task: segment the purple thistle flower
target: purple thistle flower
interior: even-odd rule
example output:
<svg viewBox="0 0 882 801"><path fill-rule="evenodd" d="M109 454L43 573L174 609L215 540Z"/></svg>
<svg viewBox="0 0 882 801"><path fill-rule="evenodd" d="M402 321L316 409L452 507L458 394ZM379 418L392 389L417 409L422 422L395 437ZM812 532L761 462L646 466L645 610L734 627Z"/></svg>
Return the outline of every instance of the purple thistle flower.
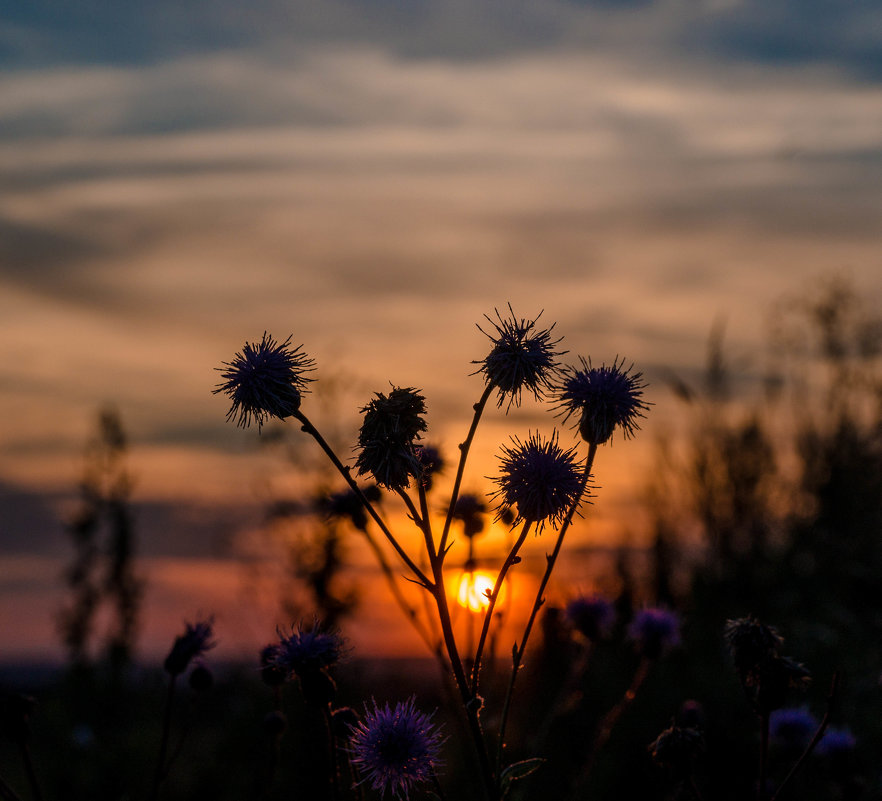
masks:
<svg viewBox="0 0 882 801"><path fill-rule="evenodd" d="M314 369L314 362L301 351L301 346L292 349L290 335L281 345L265 332L259 344L246 342L241 352L219 369L224 380L213 390L214 394L224 393L230 396L232 405L227 415L228 421L237 418L237 426L248 427L254 418L260 429L267 418L275 417L281 420L292 415L299 409L302 395L310 379L304 374Z"/></svg>
<svg viewBox="0 0 882 801"><path fill-rule="evenodd" d="M596 594L588 596L582 596L575 598L568 603L565 609L565 616L575 630L588 640L594 642L608 635L615 621L615 611L613 606L605 597Z"/></svg>
<svg viewBox="0 0 882 801"><path fill-rule="evenodd" d="M628 636L635 644L640 655L650 659L657 658L670 649L680 643L680 623L679 616L674 612L661 608L646 608L636 613L628 628Z"/></svg>
<svg viewBox="0 0 882 801"><path fill-rule="evenodd" d="M496 330L495 334L483 330L479 324L478 329L487 336L493 344L490 354L482 360L472 362L481 365L477 372L484 374L486 384L498 389L498 407L502 406L508 396L507 412L512 404L519 406L523 389L529 391L539 401L544 395L545 391L551 389L558 370L556 358L566 352L555 352L554 348L562 339L553 340L551 335L554 325L547 329L537 330L536 325L541 313L533 320L517 319L509 303L510 319L504 319L495 309L499 323L484 315Z"/></svg>
<svg viewBox="0 0 882 801"><path fill-rule="evenodd" d="M575 503L581 499L583 490L581 462L577 460L574 447L564 451L559 445L557 432L553 431L551 438L543 441L538 432L529 436L525 443L512 436L513 447L502 446L500 476L493 479L500 487L493 495L502 509L516 506L518 514L513 523L528 521L535 523L539 534L547 521L556 527L566 516Z"/></svg>
<svg viewBox="0 0 882 801"><path fill-rule="evenodd" d="M816 747L816 754L820 756L836 757L851 752L856 748L857 742L856 738L852 732L846 727L829 727Z"/></svg>
<svg viewBox="0 0 882 801"><path fill-rule="evenodd" d="M216 645L211 639L213 635L213 621L209 619L195 624L186 623L185 633L177 637L164 663L164 669L173 676L184 672L192 660L200 656Z"/></svg>
<svg viewBox="0 0 882 801"><path fill-rule="evenodd" d="M616 428L620 428L626 438L632 437L638 428L637 419L643 417L648 405L642 398L642 391L646 386L642 379L642 373L630 373L630 368L622 370L624 362L615 360L611 366L602 365L598 368L593 367L590 362L580 357L582 369L571 367L566 369L562 382L556 389L558 408L562 410L564 423L572 416L577 414L579 433L588 443L600 445L608 441Z"/></svg>
<svg viewBox="0 0 882 801"><path fill-rule="evenodd" d="M777 709L771 713L769 723L769 731L772 741L782 746L793 749L802 750L807 746L818 726L818 721L805 706Z"/></svg>
<svg viewBox="0 0 882 801"><path fill-rule="evenodd" d="M384 796L387 789L397 798L408 798L413 787L431 780L438 762L442 740L440 730L432 721L432 716L416 710L413 696L406 701L397 703L393 709L387 704L381 708L373 701L373 709L367 709L364 718L351 729L350 748L352 763L367 782Z"/></svg>
<svg viewBox="0 0 882 801"><path fill-rule="evenodd" d="M294 674L301 676L322 670L338 662L345 653L344 640L336 630L325 630L317 621L311 628L297 627L287 636L282 636L273 656L273 664L290 675Z"/></svg>

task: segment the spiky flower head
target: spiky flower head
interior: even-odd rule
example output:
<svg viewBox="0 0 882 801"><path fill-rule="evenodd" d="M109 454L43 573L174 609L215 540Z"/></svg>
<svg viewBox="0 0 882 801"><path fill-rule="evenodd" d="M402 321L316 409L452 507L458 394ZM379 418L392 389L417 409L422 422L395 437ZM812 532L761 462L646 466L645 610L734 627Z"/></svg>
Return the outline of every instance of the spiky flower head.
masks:
<svg viewBox="0 0 882 801"><path fill-rule="evenodd" d="M412 477L420 478L423 470L416 442L428 427L422 416L426 413L425 398L416 389L393 387L389 394L378 393L361 411L364 416L358 439L359 454L355 463L359 475L371 475L379 486L392 490L399 490L407 487Z"/></svg>
<svg viewBox="0 0 882 801"><path fill-rule="evenodd" d="M635 615L628 628L628 636L634 643L639 654L648 659L656 659L680 643L680 618L675 612L659 607L641 609Z"/></svg>
<svg viewBox="0 0 882 801"><path fill-rule="evenodd" d="M609 600L597 594L579 596L571 600L565 608L565 616L574 630L590 642L595 642L608 635L615 621L615 609Z"/></svg>
<svg viewBox="0 0 882 801"><path fill-rule="evenodd" d="M724 629L724 639L731 655L736 669L743 683L748 687L755 686L759 681L763 666L779 656L779 651L784 641L776 629L761 622L752 616L741 618L726 621Z"/></svg>
<svg viewBox="0 0 882 801"><path fill-rule="evenodd" d="M564 451L559 445L557 431L553 431L550 438L544 440L538 432L529 435L525 443L513 435L511 446L502 446L500 475L493 479L500 487L492 496L502 509L516 507L518 512L514 522L531 521L539 533L547 522L555 527L562 522L574 505L581 500L584 488L581 463L577 458L574 447Z"/></svg>
<svg viewBox="0 0 882 801"><path fill-rule="evenodd" d="M581 437L590 444L600 445L610 440L615 430L620 429L626 438L631 438L639 427L638 418L644 417L649 405L641 398L646 385L642 379L642 373L631 373L631 368L624 368L624 361L614 360L611 366L593 367L590 361L580 357L581 368L571 367L564 369L564 376L555 393L565 422L575 416Z"/></svg>
<svg viewBox="0 0 882 801"><path fill-rule="evenodd" d="M445 470L446 464L445 460L440 449L433 445L421 445L416 447L415 452L420 464L420 477L426 490L431 490L435 477L442 474Z"/></svg>
<svg viewBox="0 0 882 801"><path fill-rule="evenodd" d="M248 427L254 419L260 429L267 418L286 419L299 409L302 396L310 379L306 374L314 369L314 362L301 351L302 345L292 349L290 336L280 344L265 332L259 343L246 342L241 352L219 369L224 380L213 390L214 394L225 393L232 399L232 405L227 415L228 420L236 419L238 427Z"/></svg>
<svg viewBox="0 0 882 801"><path fill-rule="evenodd" d="M561 342L561 338L552 339L553 324L547 330L536 327L541 313L533 320L517 319L509 303L510 318L504 319L496 309L497 322L485 314L485 317L495 329L495 333L486 331L478 325L479 330L487 336L493 344L491 351L483 360L472 362L479 365L478 373L483 373L487 385L498 389L498 407L508 399L507 412L512 405L519 406L523 390L529 391L539 401L552 386L558 371L557 357L563 355L567 351L558 352L553 349Z"/></svg>
<svg viewBox="0 0 882 801"><path fill-rule="evenodd" d="M351 729L350 748L352 762L367 783L383 795L389 790L396 798L407 798L413 788L432 779L439 760L442 738L438 726L432 722L432 716L416 710L414 697L398 703L392 708L388 703L381 707L373 700L373 708L367 708L363 719Z"/></svg>
<svg viewBox="0 0 882 801"><path fill-rule="evenodd" d="M695 763L705 750L705 742L701 731L695 728L672 725L661 733L649 747L651 758L656 764L669 770L677 777L687 777L691 772Z"/></svg>
<svg viewBox="0 0 882 801"><path fill-rule="evenodd" d="M184 672L192 660L200 656L216 645L212 640L213 632L213 622L210 618L193 624L185 623L185 633L177 637L164 663L164 669L174 677Z"/></svg>
<svg viewBox="0 0 882 801"><path fill-rule="evenodd" d="M293 628L290 634L281 636L273 658L273 664L289 676L294 675L301 677L323 670L337 663L345 653L345 642L338 631L326 629L317 620L309 627L299 625Z"/></svg>

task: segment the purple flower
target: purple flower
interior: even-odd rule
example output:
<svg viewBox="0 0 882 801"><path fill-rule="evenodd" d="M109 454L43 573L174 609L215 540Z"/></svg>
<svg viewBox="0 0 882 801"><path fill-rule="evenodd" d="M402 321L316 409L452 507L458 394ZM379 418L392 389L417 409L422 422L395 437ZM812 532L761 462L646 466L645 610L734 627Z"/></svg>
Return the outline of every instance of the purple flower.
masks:
<svg viewBox="0 0 882 801"><path fill-rule="evenodd" d="M397 798L408 798L410 790L432 778L438 761L442 740L439 728L432 721L432 717L415 709L413 696L407 701L397 703L393 709L387 704L380 708L373 700L373 709L367 709L364 718L351 729L350 748L352 763L372 788L383 794L388 790Z"/></svg>
<svg viewBox="0 0 882 801"><path fill-rule="evenodd" d="M301 352L301 346L291 349L289 336L281 345L265 332L260 343L245 343L241 353L237 354L231 362L224 362L225 367L220 368L224 381L213 390L215 394L224 393L230 396L232 405L227 415L228 420L236 418L238 427L249 427L253 417L260 429L267 418L275 417L281 420L294 414L300 408L301 396L310 380L305 374L314 369L314 362Z"/></svg>
<svg viewBox="0 0 882 801"><path fill-rule="evenodd" d="M818 726L818 722L806 707L792 707L775 710L770 714L769 729L771 740L782 746L799 750L803 749L807 746Z"/></svg>
<svg viewBox="0 0 882 801"><path fill-rule="evenodd" d="M344 640L336 630L326 630L316 622L310 629L299 625L290 635L282 637L273 657L273 664L284 671L289 675L296 674L301 677L307 674L322 670L338 662L345 653Z"/></svg>
<svg viewBox="0 0 882 801"><path fill-rule="evenodd" d="M679 616L674 612L661 608L646 608L636 613L628 628L628 637L633 640L640 655L650 659L657 658L670 649L680 643L680 623Z"/></svg>
<svg viewBox="0 0 882 801"><path fill-rule="evenodd" d="M213 634L213 621L209 619L195 624L186 623L185 633L177 637L164 663L164 669L170 674L174 676L184 672L191 661L216 645L211 639Z"/></svg>
<svg viewBox="0 0 882 801"><path fill-rule="evenodd" d="M589 596L582 596L575 598L568 603L565 610L565 616L575 630L588 640L593 642L599 640L608 635L615 621L615 611L613 605L606 599L599 595L594 594Z"/></svg>
<svg viewBox="0 0 882 801"><path fill-rule="evenodd" d="M835 757L853 751L857 744L856 736L846 727L829 727L816 747L816 753L820 756L826 756Z"/></svg>
<svg viewBox="0 0 882 801"><path fill-rule="evenodd" d="M510 319L503 319L496 309L498 323L484 315L496 330L495 334L489 333L478 327L493 343L490 354L482 360L472 363L481 365L477 372L484 374L486 384L498 389L498 406L502 406L506 396L508 400L507 412L513 404L519 407L522 390L528 390L538 401L551 386L559 368L556 358L566 352L555 352L554 348L562 339L552 340L551 333L553 328L537 330L536 325L541 313L533 320L517 319L509 303Z"/></svg>
<svg viewBox="0 0 882 801"><path fill-rule="evenodd" d="M512 436L513 446L502 446L500 476L493 479L500 487L493 495L503 509L517 506L518 514L514 522L529 521L537 525L537 533L541 531L547 521L556 527L581 498L583 489L582 464L576 459L575 448L564 450L559 446L557 432L553 431L551 439L543 440L538 432L529 436L525 443Z"/></svg>
<svg viewBox="0 0 882 801"><path fill-rule="evenodd" d="M614 361L611 366L602 365L598 368L593 367L590 362L581 357L581 369L571 367L566 369L562 382L556 389L558 408L562 410L564 422L576 414L580 434L587 442L598 445L607 442L617 428L622 430L626 438L630 438L638 428L637 419L643 417L648 405L642 398L642 390L646 386L642 379L642 373L630 373L630 368L622 370L624 362Z"/></svg>

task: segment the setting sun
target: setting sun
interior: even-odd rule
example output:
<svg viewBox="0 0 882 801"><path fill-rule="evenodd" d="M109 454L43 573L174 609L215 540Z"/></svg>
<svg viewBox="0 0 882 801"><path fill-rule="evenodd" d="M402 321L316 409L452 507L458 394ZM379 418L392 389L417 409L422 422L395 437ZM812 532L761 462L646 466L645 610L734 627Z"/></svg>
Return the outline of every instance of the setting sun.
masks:
<svg viewBox="0 0 882 801"><path fill-rule="evenodd" d="M463 572L459 580L456 597L459 604L473 612L477 613L486 610L489 604L489 593L493 591L494 581L494 576L487 572L479 570ZM503 584L497 604L503 600L505 593Z"/></svg>

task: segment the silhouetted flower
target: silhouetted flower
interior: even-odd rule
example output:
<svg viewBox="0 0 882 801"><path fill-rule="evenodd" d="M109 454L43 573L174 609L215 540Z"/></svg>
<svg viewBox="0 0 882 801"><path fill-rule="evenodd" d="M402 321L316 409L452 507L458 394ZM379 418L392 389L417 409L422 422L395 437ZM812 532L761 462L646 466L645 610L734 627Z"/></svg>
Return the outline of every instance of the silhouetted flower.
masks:
<svg viewBox="0 0 882 801"><path fill-rule="evenodd" d="M562 381L556 389L558 408L562 410L565 422L575 415L578 421L579 432L585 441L598 445L607 442L618 427L627 439L638 429L637 418L642 418L649 405L642 399L643 390L646 385L642 380L642 373L630 373L631 368L623 369L624 362L614 361L611 366L593 367L590 362L580 357L582 368L566 367Z"/></svg>
<svg viewBox="0 0 882 801"><path fill-rule="evenodd" d="M762 623L749 615L745 618L727 620L724 630L724 638L731 654L736 668L745 686L753 686L758 682L760 669L766 663L779 655L779 650L783 643L783 639L775 629Z"/></svg>
<svg viewBox="0 0 882 801"><path fill-rule="evenodd" d="M281 345L265 332L259 344L246 342L241 352L220 368L224 381L216 386L214 393L224 393L230 396L232 405L227 415L228 421L237 417L237 426L248 427L254 418L260 428L267 418L283 419L292 415L299 409L302 395L310 379L305 375L314 369L314 362L301 351L301 346L292 349L290 335Z"/></svg>
<svg viewBox="0 0 882 801"><path fill-rule="evenodd" d="M581 463L576 459L575 448L564 450L559 446L557 431L549 439L543 440L538 432L529 436L524 443L516 437L512 437L513 446L502 446L500 476L493 480L500 486L493 496L503 508L517 507L518 514L514 523L527 520L535 524L539 533L547 522L555 526L561 522L582 494L582 476Z"/></svg>
<svg viewBox="0 0 882 801"><path fill-rule="evenodd" d="M438 762L442 738L439 730L429 715L416 710L413 697L392 707L387 704L381 708L373 701L373 709L367 709L364 718L351 730L350 749L354 766L373 789L385 794L389 790L396 798L407 798L412 788L431 779Z"/></svg>
<svg viewBox="0 0 882 801"><path fill-rule="evenodd" d="M277 659L280 647L278 643L266 645L261 651L260 658L261 670L260 668L261 680L270 687L277 687L283 684L287 680L288 676L287 672L277 664Z"/></svg>
<svg viewBox="0 0 882 801"><path fill-rule="evenodd" d="M790 707L776 710L770 714L769 729L771 740L778 745L793 750L802 750L807 746L819 725L817 720L806 707Z"/></svg>
<svg viewBox="0 0 882 801"><path fill-rule="evenodd" d="M508 397L507 411L513 405L519 406L523 389L529 391L539 401L551 387L559 369L556 358L566 352L555 352L554 347L561 342L560 338L553 340L551 335L554 325L547 329L537 329L536 325L540 315L535 320L517 319L510 305L511 319L503 319L496 309L498 323L484 315L497 331L491 334L478 327L494 343L490 354L482 360L472 362L481 366L477 372L483 373L487 384L497 389L500 408Z"/></svg>
<svg viewBox="0 0 882 801"><path fill-rule="evenodd" d="M216 645L211 639L213 635L213 621L209 619L194 624L186 623L185 633L177 637L164 663L164 667L167 672L174 676L184 672L193 659L200 656Z"/></svg>
<svg viewBox="0 0 882 801"><path fill-rule="evenodd" d="M432 445L421 445L416 447L415 452L420 465L420 477L426 490L431 490L435 476L442 474L446 466L445 461L439 449Z"/></svg>
<svg viewBox="0 0 882 801"><path fill-rule="evenodd" d="M320 624L314 623L310 629L299 625L290 635L282 637L274 655L273 664L290 674L296 674L301 677L309 673L325 669L338 662L345 652L344 640L336 630L324 630Z"/></svg>
<svg viewBox="0 0 882 801"><path fill-rule="evenodd" d="M628 636L634 642L639 653L649 659L657 658L670 649L680 643L680 623L679 616L674 612L661 608L646 608L636 613L628 628Z"/></svg>
<svg viewBox="0 0 882 801"><path fill-rule="evenodd" d="M420 477L423 469L417 450L416 441L428 427L422 416L426 412L425 399L416 389L394 387L388 396L378 393L361 411L364 416L358 439L359 454L355 462L359 475L371 475L379 485L391 490L405 489L409 484L411 477Z"/></svg>
<svg viewBox="0 0 882 801"><path fill-rule="evenodd" d="M851 752L856 748L857 740L853 733L846 727L830 727L825 732L816 748L816 754L820 756L825 756L832 757Z"/></svg>
<svg viewBox="0 0 882 801"><path fill-rule="evenodd" d="M565 608L565 616L575 630L588 640L594 642L601 639L609 634L615 620L615 611L613 605L606 599L599 595L595 594L588 596L580 596L571 600Z"/></svg>
<svg viewBox="0 0 882 801"><path fill-rule="evenodd" d="M688 776L691 772L695 762L705 750L705 744L703 735L698 729L673 725L663 731L649 747L651 757L656 764L669 770L676 776L681 777Z"/></svg>
<svg viewBox="0 0 882 801"><path fill-rule="evenodd" d="M482 532L485 525L484 517L487 511L486 505L482 499L476 495L469 493L463 493L457 497L453 512L453 518L462 522L465 536L471 538Z"/></svg>

